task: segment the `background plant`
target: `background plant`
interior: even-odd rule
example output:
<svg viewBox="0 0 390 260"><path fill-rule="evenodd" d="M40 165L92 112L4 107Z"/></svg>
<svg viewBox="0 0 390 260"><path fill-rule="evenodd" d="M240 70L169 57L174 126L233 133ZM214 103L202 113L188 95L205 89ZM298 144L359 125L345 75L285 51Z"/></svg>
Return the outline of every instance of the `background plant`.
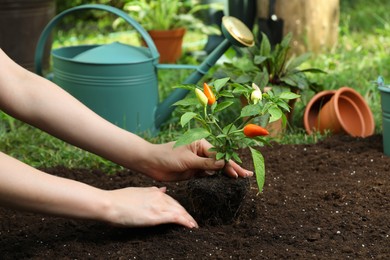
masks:
<svg viewBox="0 0 390 260"><path fill-rule="evenodd" d="M183 27L189 30L197 30L205 34L216 33L220 33L219 29L215 28L212 26L206 26L203 20L197 16L201 12L207 10L212 6L214 8L221 9L221 5L211 4L201 4L197 1L179 0L137 0L135 1L130 1L124 5L123 9L128 12L130 16L140 23L146 30L169 30ZM118 26L123 20L118 18L113 25Z"/></svg>
<svg viewBox="0 0 390 260"><path fill-rule="evenodd" d="M175 105L182 107L184 112L180 120L181 127L188 127L187 131L178 139L175 146L189 144L195 141L206 137L214 147L210 150L215 152L217 160L223 159L227 162L232 159L240 163L242 163L237 151L241 148L249 147L253 161L259 190L261 192L264 184L265 174L264 159L261 153L254 147L269 143L264 136L268 135L268 131L262 127L250 123L254 118L267 116L267 120L265 124L281 119L285 120L285 116L284 112L289 111L288 100L294 99L299 96L289 91L283 92L277 95L271 90L265 93L259 91L268 83L268 79L264 73L259 87L255 83L251 86L245 84L229 83L229 78L217 79L209 85L204 83L203 91L195 85L190 85L180 86L194 92L196 97L190 96L175 103ZM220 115L236 102L240 102L243 97L247 100L246 105L240 110L238 118L231 118L231 122L221 122Z"/></svg>
<svg viewBox="0 0 390 260"><path fill-rule="evenodd" d="M234 56L231 62L225 63L218 71L217 76L225 75L231 77L235 82L240 83L254 82L257 84L262 79L264 72L269 80L269 86L275 89L286 89L295 93L299 93L310 89L316 92L322 90L318 85L313 82L307 77L307 73L324 73L324 71L317 68L299 68L302 64L308 61L311 55L310 53L304 53L296 57L290 52L291 48L292 33L288 33L281 41L272 48L268 37L262 32L261 42L256 44L252 47L241 50L242 56ZM294 109L295 99L289 102L290 107ZM288 112L288 121L292 123L292 114Z"/></svg>

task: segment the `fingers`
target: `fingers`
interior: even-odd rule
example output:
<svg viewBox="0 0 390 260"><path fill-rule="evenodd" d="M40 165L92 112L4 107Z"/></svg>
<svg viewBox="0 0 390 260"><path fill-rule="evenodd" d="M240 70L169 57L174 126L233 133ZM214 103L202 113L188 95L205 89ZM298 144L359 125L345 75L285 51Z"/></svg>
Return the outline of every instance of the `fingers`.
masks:
<svg viewBox="0 0 390 260"><path fill-rule="evenodd" d="M209 151L212 146L209 142L204 139L203 139L199 141L200 154L197 155L204 156L207 158L204 158L202 163L203 165L204 166L200 169L207 170L211 170L213 171L222 169L226 163L222 160L215 161L215 152L211 152Z"/></svg>
<svg viewBox="0 0 390 260"><path fill-rule="evenodd" d="M204 170L205 170L207 174L211 175L211 172L222 169L225 166L225 169L224 170L227 175L234 178L242 177L244 178L253 176L253 172L243 168L235 162L231 160L225 165L225 163L223 160L215 161L214 156L215 158L215 153L208 150L213 146L209 142L203 139L195 143L196 147L196 153L200 156L205 156L208 158L203 158L199 165L196 166Z"/></svg>
<svg viewBox="0 0 390 260"><path fill-rule="evenodd" d="M166 190L166 187L162 187L158 189L164 193L166 202L168 204L164 206L161 213L157 216L158 218L158 224L169 223L174 223L185 226L185 227L190 228L196 228L199 226L198 225L194 218L186 211L184 207L180 205L177 201L168 195L165 194Z"/></svg>
<svg viewBox="0 0 390 260"><path fill-rule="evenodd" d="M193 218L178 201L166 194L167 187L158 188L156 187L149 187L147 188L126 188L104 192L109 195L103 196L109 199L110 203L106 203L110 208L102 207L102 219L116 226L141 227L152 226L171 223L178 224L190 228L195 228L199 226Z"/></svg>
<svg viewBox="0 0 390 260"><path fill-rule="evenodd" d="M212 146L209 142L204 139L202 139L198 141L197 144L199 147L198 151L197 151L199 156L205 156L211 158L215 156L215 154L214 152L210 152L209 149L213 147Z"/></svg>
<svg viewBox="0 0 390 260"><path fill-rule="evenodd" d="M253 172L245 169L243 168L235 162L231 160L225 166L225 173L229 176L235 178L241 177L245 178L254 176L253 175Z"/></svg>
<svg viewBox="0 0 390 260"><path fill-rule="evenodd" d="M164 223L173 223L181 225L188 228L198 228L198 225L194 218L179 204L176 201L176 205L172 205L174 206L168 210L160 215L159 217L159 221L161 224Z"/></svg>

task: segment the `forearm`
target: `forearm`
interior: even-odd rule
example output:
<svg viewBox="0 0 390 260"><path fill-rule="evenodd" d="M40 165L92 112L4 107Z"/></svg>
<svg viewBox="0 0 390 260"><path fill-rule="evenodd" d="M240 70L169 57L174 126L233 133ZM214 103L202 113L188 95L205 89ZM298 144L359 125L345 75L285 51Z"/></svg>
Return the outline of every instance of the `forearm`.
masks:
<svg viewBox="0 0 390 260"><path fill-rule="evenodd" d="M133 166L149 154L152 145L141 138L109 123L97 115L58 86L47 80L23 69L12 61L0 50L0 64L2 64L2 70L0 76L0 109L19 119L39 128L65 141L92 152L126 167Z"/></svg>
<svg viewBox="0 0 390 260"><path fill-rule="evenodd" d="M58 177L44 173L0 152L0 205L17 209L68 217L106 221L108 212L110 208L110 204L105 195L105 191L93 187L82 183L67 179Z"/></svg>

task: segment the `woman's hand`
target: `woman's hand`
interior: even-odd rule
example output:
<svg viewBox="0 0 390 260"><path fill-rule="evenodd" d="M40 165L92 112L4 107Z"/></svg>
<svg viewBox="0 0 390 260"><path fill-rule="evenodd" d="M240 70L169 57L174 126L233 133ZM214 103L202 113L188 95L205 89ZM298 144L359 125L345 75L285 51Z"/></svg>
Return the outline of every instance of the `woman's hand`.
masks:
<svg viewBox="0 0 390 260"><path fill-rule="evenodd" d="M166 194L166 188L149 187L151 188L127 188L111 191L107 191L110 204L111 205L107 211L106 221L114 225L120 226L133 227L153 226L161 224L172 223L178 224L190 228L198 227L196 222L178 202Z"/></svg>
<svg viewBox="0 0 390 260"><path fill-rule="evenodd" d="M36 169L0 152L0 206L52 215L82 219L86 219L102 221L119 226L137 227L152 226L167 223L174 223L190 228L197 227L197 223L178 202L165 193L166 188L125 188L114 190L104 190L96 188L81 182L52 175Z"/></svg>
<svg viewBox="0 0 390 260"><path fill-rule="evenodd" d="M157 180L164 181L175 181L188 179L197 176L207 174L211 175L224 168L224 172L229 176L234 178L241 177L248 177L253 176L253 172L244 169L232 160L227 164L222 160L215 160L214 157L216 155L208 150L213 146L203 138L202 140L196 141L189 145L173 148L175 142L155 145L154 150L150 156L150 162L142 165L137 165L137 168L142 167L142 172L147 175Z"/></svg>

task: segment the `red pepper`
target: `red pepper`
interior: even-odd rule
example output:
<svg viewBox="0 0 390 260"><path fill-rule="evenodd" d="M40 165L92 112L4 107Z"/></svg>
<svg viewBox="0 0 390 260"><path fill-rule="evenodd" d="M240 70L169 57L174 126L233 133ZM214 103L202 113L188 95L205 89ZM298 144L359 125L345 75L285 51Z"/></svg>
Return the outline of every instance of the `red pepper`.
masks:
<svg viewBox="0 0 390 260"><path fill-rule="evenodd" d="M249 137L264 136L268 135L270 133L266 129L260 126L253 124L249 124L244 127L243 131L245 135L245 136Z"/></svg>
<svg viewBox="0 0 390 260"><path fill-rule="evenodd" d="M206 96L207 96L208 100L208 104L211 105L215 103L216 102L216 98L211 89L209 85L205 82L203 86L204 86L204 91L203 91Z"/></svg>

